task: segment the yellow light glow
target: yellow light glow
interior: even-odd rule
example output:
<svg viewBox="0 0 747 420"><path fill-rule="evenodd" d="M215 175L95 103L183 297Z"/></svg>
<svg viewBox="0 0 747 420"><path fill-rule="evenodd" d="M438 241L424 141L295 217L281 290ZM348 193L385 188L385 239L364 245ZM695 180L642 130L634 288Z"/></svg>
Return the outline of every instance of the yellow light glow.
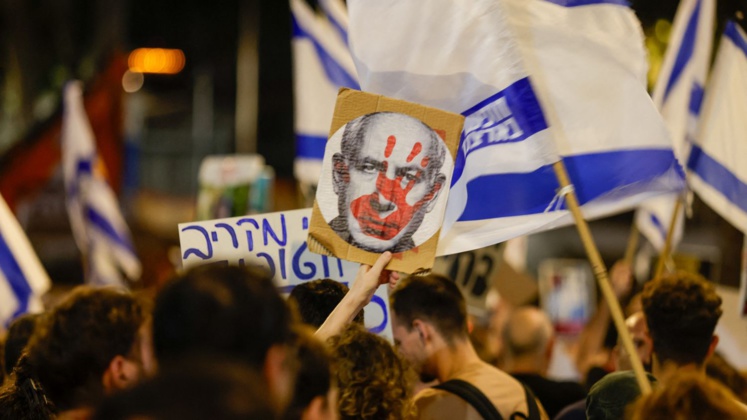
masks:
<svg viewBox="0 0 747 420"><path fill-rule="evenodd" d="M128 59L129 71L137 73L177 74L182 70L185 64L185 57L183 51L176 49L148 48L140 48L131 52Z"/></svg>
<svg viewBox="0 0 747 420"><path fill-rule="evenodd" d="M654 31L657 40L665 45L667 43L670 35L671 28L671 24L668 20L660 19L656 22Z"/></svg>

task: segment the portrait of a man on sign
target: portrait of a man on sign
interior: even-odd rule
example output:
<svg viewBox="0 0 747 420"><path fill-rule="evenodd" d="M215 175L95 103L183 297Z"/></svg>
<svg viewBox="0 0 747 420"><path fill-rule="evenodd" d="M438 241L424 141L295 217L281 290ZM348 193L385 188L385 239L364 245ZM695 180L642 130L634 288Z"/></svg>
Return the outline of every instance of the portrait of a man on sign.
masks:
<svg viewBox="0 0 747 420"><path fill-rule="evenodd" d="M328 176L336 199L335 208L320 201L320 208L331 229L341 238L350 244L366 251L379 253L387 251L398 253L413 249L429 238L438 231L443 214L443 204L440 213L428 222L428 214L437 207L442 190L447 188L447 174L451 173L453 164L445 143L434 130L416 118L403 114L391 112L376 112L353 119L343 127L341 137L338 132L331 138L331 142L339 139L339 150L332 155L330 167L324 169L320 188L324 188L323 180Z"/></svg>

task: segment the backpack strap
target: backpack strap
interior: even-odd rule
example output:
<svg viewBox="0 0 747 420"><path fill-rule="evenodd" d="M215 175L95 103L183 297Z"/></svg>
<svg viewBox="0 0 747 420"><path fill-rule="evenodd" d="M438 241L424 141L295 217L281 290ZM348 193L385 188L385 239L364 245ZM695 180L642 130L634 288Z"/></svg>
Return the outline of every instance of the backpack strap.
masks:
<svg viewBox="0 0 747 420"><path fill-rule="evenodd" d="M519 412L515 412L510 416L510 420L520 419L533 420L541 420L539 409L535 397L531 391L526 385L522 383L525 392L525 396L528 412L527 416Z"/></svg>
<svg viewBox="0 0 747 420"><path fill-rule="evenodd" d="M486 420L504 420L499 412L486 396L477 388L473 385L465 381L457 379L453 379L432 387L449 392L458 396L474 407L479 414Z"/></svg>

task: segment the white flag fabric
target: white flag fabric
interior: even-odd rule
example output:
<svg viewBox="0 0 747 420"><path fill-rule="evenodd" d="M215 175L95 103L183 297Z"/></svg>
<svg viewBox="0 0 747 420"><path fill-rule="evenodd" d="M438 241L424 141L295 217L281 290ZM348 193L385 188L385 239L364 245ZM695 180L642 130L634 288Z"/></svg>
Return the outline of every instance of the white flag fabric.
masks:
<svg viewBox="0 0 747 420"><path fill-rule="evenodd" d="M28 312L40 312L44 309L40 298L50 287L51 282L21 227L2 197L0 195L0 323L6 326L16 317Z"/></svg>
<svg viewBox="0 0 747 420"><path fill-rule="evenodd" d="M696 134L698 118L711 57L714 30L715 0L682 0L676 13L669 43L653 94L653 101L663 116L672 138L676 155L681 163L686 163L692 139ZM658 197L644 202L636 212L635 220L639 231L660 251L663 249L676 201L679 196L675 194ZM681 211L675 224L672 242L673 248L680 241L684 228L684 211Z"/></svg>
<svg viewBox="0 0 747 420"><path fill-rule="evenodd" d="M66 84L64 92L64 111L61 137L62 147L62 160L68 212L73 233L77 244L86 261L86 275L89 283L101 285L127 285L120 272L130 280L140 280L141 266L133 247L129 230L122 215L115 195L107 182L106 168L97 153L92 129L88 120L83 103L82 83L75 81Z"/></svg>
<svg viewBox="0 0 747 420"><path fill-rule="evenodd" d="M346 44L338 31L324 15L318 15L302 0L290 0L293 29L292 40L295 114L296 152L294 172L298 182L316 186L321 172L321 165L339 87L359 88L354 65Z"/></svg>
<svg viewBox="0 0 747 420"><path fill-rule="evenodd" d="M742 232L747 233L747 167L744 163L744 158L747 154L747 76L747 35L736 23L729 21L721 41L718 52L705 93L698 134L692 147L688 164L691 175L689 179L691 188L713 209Z"/></svg>
<svg viewBox="0 0 747 420"><path fill-rule="evenodd" d="M562 156L587 218L599 217L631 209L646 198L684 188L683 173L675 158L666 129L645 88L647 61L641 28L632 11L620 0L428 0L403 2L394 0L349 0L350 42L362 89L461 113L466 117L439 247L440 255L482 247L525 234L574 223L566 208L552 166Z"/></svg>

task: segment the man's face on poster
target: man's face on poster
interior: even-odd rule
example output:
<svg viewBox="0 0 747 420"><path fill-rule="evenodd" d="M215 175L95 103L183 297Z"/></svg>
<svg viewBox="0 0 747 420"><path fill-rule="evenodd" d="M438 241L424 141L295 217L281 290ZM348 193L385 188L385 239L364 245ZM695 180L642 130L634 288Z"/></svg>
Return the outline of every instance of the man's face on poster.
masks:
<svg viewBox="0 0 747 420"><path fill-rule="evenodd" d="M373 252L382 252L392 249L403 240L409 240L422 223L424 217L435 205L437 196L445 181L445 177L440 171L445 155L445 146L434 131L418 120L402 114L390 113L378 113L370 116L359 130L347 130L343 138L342 152L333 157L333 179L339 202L339 212L347 219L351 242L363 249Z"/></svg>

